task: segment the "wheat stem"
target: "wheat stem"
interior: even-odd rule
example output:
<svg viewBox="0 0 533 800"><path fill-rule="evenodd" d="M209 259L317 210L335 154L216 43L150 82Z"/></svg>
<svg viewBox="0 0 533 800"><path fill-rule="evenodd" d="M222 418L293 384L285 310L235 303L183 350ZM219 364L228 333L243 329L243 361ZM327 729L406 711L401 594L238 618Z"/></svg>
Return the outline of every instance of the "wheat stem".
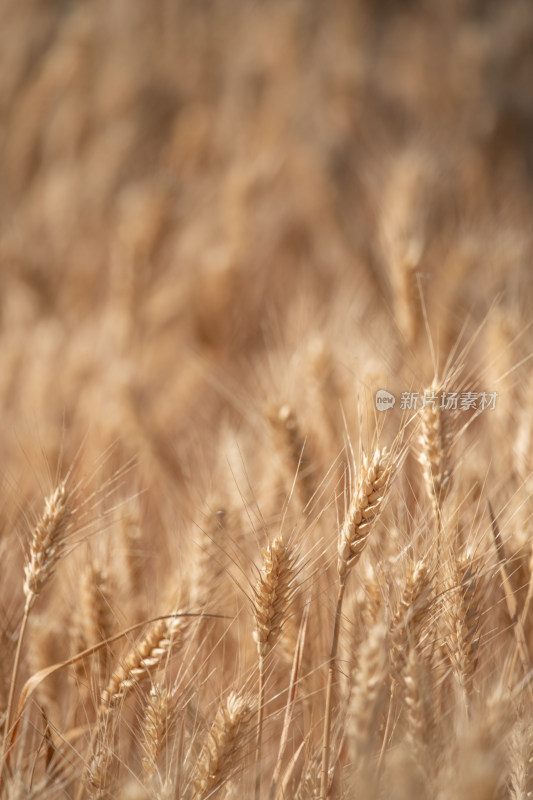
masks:
<svg viewBox="0 0 533 800"><path fill-rule="evenodd" d="M255 800L259 800L261 788L261 762L262 740L262 733L264 718L265 686L265 673L264 656L259 656L259 679L258 702L258 726L256 744L255 767L255 785L254 794Z"/></svg>
<svg viewBox="0 0 533 800"><path fill-rule="evenodd" d="M46 500L43 513L34 529L30 546L29 560L25 568L24 593L26 597L24 611L18 638L10 684L6 715L5 732L2 751L2 761L4 761L8 744L15 691L22 651L22 647L30 613L41 591L52 576L63 549L70 514L67 505L67 493L64 480Z"/></svg>
<svg viewBox="0 0 533 800"><path fill-rule="evenodd" d="M328 789L330 738L331 721L333 692L335 680L336 662L343 602L345 591L345 578L340 577L337 599L332 642L328 666L328 677L326 695L326 703L322 750L321 780L320 783L320 800L326 800Z"/></svg>
<svg viewBox="0 0 533 800"><path fill-rule="evenodd" d="M328 792L329 760L330 754L330 734L332 710L333 692L335 682L336 662L343 602L347 577L352 568L357 564L364 550L374 522L382 506L382 502L390 481L393 465L391 454L384 448L381 452L377 447L371 460L364 455L356 489L352 495L349 507L340 532L338 542L338 558L337 565L339 581L332 642L328 666L328 675L326 693L326 706L324 722L320 791L320 800L326 800Z"/></svg>
<svg viewBox="0 0 533 800"><path fill-rule="evenodd" d="M255 799L260 797L262 731L264 719L265 685L265 660L280 634L286 619L287 611L295 590L295 577L294 556L291 549L284 544L281 536L277 536L272 543L263 552L263 565L260 576L254 591L254 606L255 622L254 639L257 645L259 660L259 699L255 765Z"/></svg>

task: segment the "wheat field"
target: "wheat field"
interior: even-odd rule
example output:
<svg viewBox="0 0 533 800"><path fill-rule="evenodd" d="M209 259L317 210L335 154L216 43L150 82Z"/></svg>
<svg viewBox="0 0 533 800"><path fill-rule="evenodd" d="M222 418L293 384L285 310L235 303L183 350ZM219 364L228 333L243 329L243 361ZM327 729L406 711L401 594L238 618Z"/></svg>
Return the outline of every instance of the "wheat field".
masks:
<svg viewBox="0 0 533 800"><path fill-rule="evenodd" d="M533 795L533 332L533 9L532 2L315 0L0 0L0 797L243 800L522 800Z"/></svg>

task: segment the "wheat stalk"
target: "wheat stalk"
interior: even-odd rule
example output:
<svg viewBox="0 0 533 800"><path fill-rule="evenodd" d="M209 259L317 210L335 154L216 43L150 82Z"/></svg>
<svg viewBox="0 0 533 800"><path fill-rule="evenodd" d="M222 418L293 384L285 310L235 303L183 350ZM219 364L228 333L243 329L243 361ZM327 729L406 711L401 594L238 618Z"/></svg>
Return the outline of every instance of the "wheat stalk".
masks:
<svg viewBox="0 0 533 800"><path fill-rule="evenodd" d="M295 560L293 550L284 543L282 538L279 534L263 551L263 563L259 579L254 589L254 604L255 626L253 637L256 643L259 657L259 672L258 727L256 749L256 784L255 797L259 797L260 785L261 749L265 694L264 680L265 674L265 659L279 637L286 619L289 606L295 591Z"/></svg>
<svg viewBox="0 0 533 800"><path fill-rule="evenodd" d="M29 560L24 569L25 578L23 588L26 599L21 626L19 632L12 673L6 713L5 733L2 754L5 758L9 734L14 696L24 637L30 613L39 595L52 576L63 551L71 516L68 504L68 494L65 482L63 480L46 500L44 510L33 532L30 544Z"/></svg>
<svg viewBox="0 0 533 800"><path fill-rule="evenodd" d="M392 683L389 710L385 727L379 761L379 768L381 768L389 736L390 728L392 722L393 704L401 674L405 665L406 655L412 647L419 644L422 634L422 626L429 607L432 591L432 585L430 573L426 562L422 559L410 565L398 602L390 623L390 640L391 650L390 657L392 672Z"/></svg>
<svg viewBox="0 0 533 800"><path fill-rule="evenodd" d="M331 649L329 658L322 754L320 799L326 800L328 792L329 772L330 734L333 688L335 679L336 661L343 604L347 577L350 571L360 559L377 516L381 510L385 493L389 485L395 463L393 456L386 448L376 448L371 460L364 453L355 490L351 497L349 506L339 534L337 568L339 579L339 584Z"/></svg>

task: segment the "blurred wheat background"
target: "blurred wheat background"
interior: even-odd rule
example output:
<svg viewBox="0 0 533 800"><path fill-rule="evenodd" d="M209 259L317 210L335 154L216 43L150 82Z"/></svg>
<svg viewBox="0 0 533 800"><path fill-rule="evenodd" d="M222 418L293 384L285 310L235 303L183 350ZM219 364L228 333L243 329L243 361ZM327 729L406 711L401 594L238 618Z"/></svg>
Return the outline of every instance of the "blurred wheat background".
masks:
<svg viewBox="0 0 533 800"><path fill-rule="evenodd" d="M533 272L533 7L529 0L411 0L407 2L288 0L0 0L0 654L1 794L7 798L359 798L486 800L533 797L532 342ZM494 409L401 408L401 394L498 393ZM397 396L395 408L377 412L373 396L381 388Z"/></svg>

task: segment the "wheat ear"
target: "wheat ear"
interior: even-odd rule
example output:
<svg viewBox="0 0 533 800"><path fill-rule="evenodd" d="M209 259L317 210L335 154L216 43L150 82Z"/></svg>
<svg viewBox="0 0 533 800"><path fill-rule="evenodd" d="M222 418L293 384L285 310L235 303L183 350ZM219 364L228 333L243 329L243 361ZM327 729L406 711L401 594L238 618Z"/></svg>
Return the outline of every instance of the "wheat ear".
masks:
<svg viewBox="0 0 533 800"><path fill-rule="evenodd" d="M393 464L391 455L385 447L383 450L376 449L372 459L368 459L367 454L363 455L361 472L356 490L352 496L348 510L339 535L337 568L341 584L345 583L348 573L359 560L365 547L375 519L381 509L383 498L391 476Z"/></svg>
<svg viewBox="0 0 533 800"><path fill-rule="evenodd" d="M395 237L394 247L391 256L391 261L394 295L394 307L395 313L401 333L405 336L407 345L411 348L415 347L420 333L422 314L420 291L418 284L418 278L423 247L423 242L420 237L413 233L407 237Z"/></svg>
<svg viewBox="0 0 533 800"><path fill-rule="evenodd" d="M358 669L355 677L349 712L351 721L351 734L355 747L355 759L358 766L362 765L365 756L368 752L373 736L372 725L379 696L384 684L384 677L386 673L387 653L386 639L387 631L384 623L377 623L370 631L368 636L362 644L360 652Z"/></svg>
<svg viewBox="0 0 533 800"><path fill-rule="evenodd" d="M201 608L205 608L209 601L213 599L213 595L219 587L227 567L224 546L224 541L229 534L228 517L227 510L219 505L213 504L214 510L209 510L206 514L197 559L195 565L198 577L193 583L194 602Z"/></svg>
<svg viewBox="0 0 533 800"><path fill-rule="evenodd" d="M144 755L142 761L143 771L147 778L152 778L165 751L168 742L177 722L177 709L174 697L170 691L158 684L153 684L145 708L143 727L142 733L143 737L142 744Z"/></svg>
<svg viewBox="0 0 533 800"><path fill-rule="evenodd" d="M259 658L259 689L258 726L256 748L256 780L255 797L258 798L260 793L260 777L262 730L263 725L265 692L264 682L265 674L265 661L281 632L287 616L287 612L295 590L295 559L292 549L284 544L281 536L277 536L274 540L263 552L263 563L259 579L254 589L254 603L255 629L253 635L257 646Z"/></svg>
<svg viewBox="0 0 533 800"><path fill-rule="evenodd" d="M193 800L204 800L214 794L232 774L242 748L251 716L251 709L248 700L240 693L232 692L223 702L219 708L209 731L206 742L202 750L193 782L194 789Z"/></svg>
<svg viewBox="0 0 533 800"><path fill-rule="evenodd" d="M292 482L296 475L296 485L303 505L306 509L313 496L315 489L310 473L310 467L308 459L306 440L302 433L296 414L289 404L284 404L273 408L269 411L268 416L276 441L285 456L289 480Z"/></svg>
<svg viewBox="0 0 533 800"><path fill-rule="evenodd" d="M533 727L530 719L521 718L514 725L509 738L509 758L510 764L508 781L511 800L520 800L533 796Z"/></svg>
<svg viewBox="0 0 533 800"><path fill-rule="evenodd" d="M421 663L415 645L410 645L402 674L403 696L407 720L407 740L415 762L428 782L431 780L435 771L433 758L428 758L428 748L432 747L435 728L435 722L431 700L430 675Z"/></svg>
<svg viewBox="0 0 533 800"><path fill-rule="evenodd" d="M432 405L431 401L420 410L421 427L419 460L422 465L426 490L432 505L438 530L440 536L442 504L451 487L452 474L450 454L452 439L450 412L446 409L441 407L441 400L439 396L442 391L442 386L434 380L428 392L437 398Z"/></svg>
<svg viewBox="0 0 533 800"><path fill-rule="evenodd" d="M477 654L480 638L479 634L480 624L480 587L479 564L476 564L471 556L464 554L456 560L451 590L448 597L446 620L448 630L447 643L450 659L458 682L463 692L466 710L469 711L469 696L477 663Z"/></svg>
<svg viewBox="0 0 533 800"><path fill-rule="evenodd" d="M103 568L91 560L84 569L80 578L79 615L78 623L80 636L84 649L99 642L111 637L113 633L113 618L111 612L107 575ZM110 651L106 648L102 648L97 653L99 675L104 675Z"/></svg>
<svg viewBox="0 0 533 800"><path fill-rule="evenodd" d="M141 641L133 645L122 662L114 671L106 687L102 692L98 712L98 717L89 746L86 762L86 771L91 771L91 765L95 760L99 763L96 747L101 731L108 732L113 712L132 690L163 665L183 642L191 622L187 616L174 616L154 621L148 632ZM83 783L79 789L76 800L80 800L83 790Z"/></svg>
<svg viewBox="0 0 533 800"><path fill-rule="evenodd" d="M377 448L370 460L364 453L356 487L352 495L347 513L341 528L338 541L338 559L337 563L339 583L332 642L329 660L322 754L320 800L326 800L328 791L330 738L333 689L336 667L336 660L346 581L350 571L359 560L365 547L374 522L382 507L384 496L390 482L394 466L394 460L391 453L385 448L381 450Z"/></svg>
<svg viewBox="0 0 533 800"><path fill-rule="evenodd" d="M419 560L418 562L411 564L402 589L399 600L391 621L391 662L395 679L397 680L404 666L409 646L418 644L423 621L427 613L431 599L432 588L430 572L424 560Z"/></svg>
<svg viewBox="0 0 533 800"><path fill-rule="evenodd" d="M422 559L411 565L391 621L390 631L392 680L391 695L389 707L378 765L378 770L381 768L389 736L390 728L392 721L393 703L408 649L412 645L417 644L421 634L421 628L424 618L428 611L432 590L430 573L426 564Z"/></svg>
<svg viewBox="0 0 533 800"><path fill-rule="evenodd" d="M177 616L158 620L152 624L148 632L142 640L131 648L126 657L113 673L106 687L102 693L98 713L100 717L104 716L124 700L128 693L143 680L163 665L173 652L182 645L190 623L188 617L181 617Z"/></svg>
<svg viewBox="0 0 533 800"><path fill-rule="evenodd" d="M15 689L24 637L30 612L43 588L52 576L63 550L69 526L70 516L66 484L63 480L45 501L45 508L34 530L30 544L29 560L24 569L25 578L23 587L26 600L18 639L10 685L9 695L6 713L5 733L3 747L3 756L5 756L9 734Z"/></svg>
<svg viewBox="0 0 533 800"><path fill-rule="evenodd" d="M99 719L93 734L93 740L82 776L78 793L78 797L82 796L84 787L91 797L101 798L107 796L113 783L113 750L111 738L111 730L108 719Z"/></svg>
<svg viewBox="0 0 533 800"><path fill-rule="evenodd" d="M120 550L121 578L128 596L134 605L132 609L135 621L141 621L144 613L143 572L144 568L143 535L141 524L141 512L138 498L132 498L119 510L118 525L118 542Z"/></svg>

